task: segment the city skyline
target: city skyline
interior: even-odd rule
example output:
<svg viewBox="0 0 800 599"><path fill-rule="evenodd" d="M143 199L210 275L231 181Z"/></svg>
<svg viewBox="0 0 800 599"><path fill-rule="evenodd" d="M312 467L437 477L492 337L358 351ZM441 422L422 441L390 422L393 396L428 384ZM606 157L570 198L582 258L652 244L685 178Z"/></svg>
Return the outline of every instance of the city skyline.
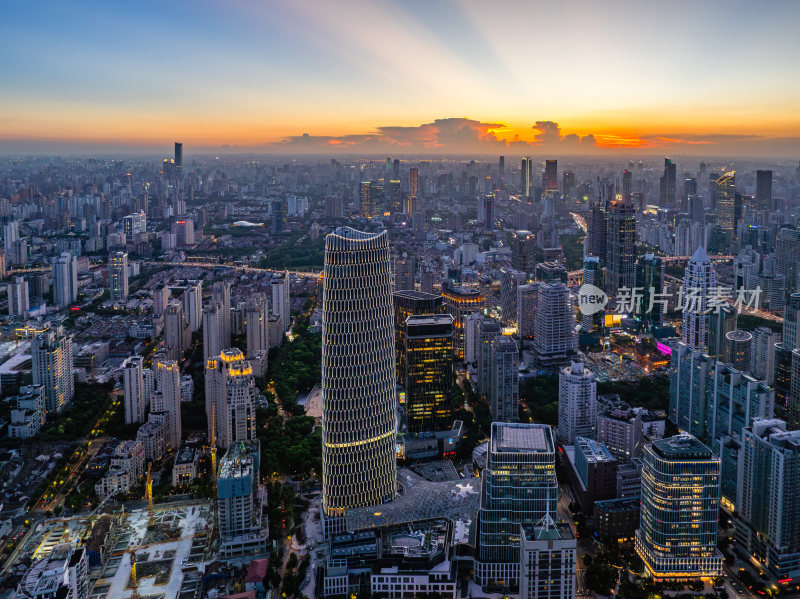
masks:
<svg viewBox="0 0 800 599"><path fill-rule="evenodd" d="M475 3L368 2L283 4L143 3L123 8L91 1L68 6L46 1L9 8L0 30L0 56L6 84L0 96L0 154L115 152L151 152L166 138L181 139L196 152L408 154L480 154L548 152L553 155L657 153L721 156L794 156L800 151L800 119L795 108L800 89L792 61L800 44L791 28L800 14L797 4L776 1L767 8L738 2L735 10L720 2L672 5L671 10L616 4L617 10L589 3L562 6L502 2L488 15ZM748 32L733 44L724 41L746 26Z"/></svg>

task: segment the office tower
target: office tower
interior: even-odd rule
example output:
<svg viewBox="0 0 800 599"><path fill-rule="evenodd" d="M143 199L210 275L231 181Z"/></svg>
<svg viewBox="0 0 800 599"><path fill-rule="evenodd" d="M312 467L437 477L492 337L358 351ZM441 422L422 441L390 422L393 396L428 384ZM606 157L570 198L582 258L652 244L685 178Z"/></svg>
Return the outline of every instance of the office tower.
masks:
<svg viewBox="0 0 800 599"><path fill-rule="evenodd" d="M519 352L516 342L512 339L501 336L494 336L489 347L488 390L487 394L491 410L493 422L515 422L519 420L519 363L518 356Z"/></svg>
<svg viewBox="0 0 800 599"><path fill-rule="evenodd" d="M7 288L8 304L8 312L10 316L24 317L30 308L29 297L29 285L27 280L22 276L15 276L12 282L8 284Z"/></svg>
<svg viewBox="0 0 800 599"><path fill-rule="evenodd" d="M408 188L409 198L414 200L418 195L419 191L418 168L409 168Z"/></svg>
<svg viewBox="0 0 800 599"><path fill-rule="evenodd" d="M773 383L775 398L775 404L784 408L788 405L788 401L791 390L791 383L792 361L793 351L787 347L781 342L775 344L775 362L773 379Z"/></svg>
<svg viewBox="0 0 800 599"><path fill-rule="evenodd" d="M292 326L291 307L291 280L288 271L281 273L273 273L271 281L272 303L272 312L280 316L286 331L290 331Z"/></svg>
<svg viewBox="0 0 800 599"><path fill-rule="evenodd" d="M636 263L636 233L635 210L632 202L617 199L609 203L608 208L607 242L606 257L607 264L606 277L606 292L611 296L616 296L621 288L632 289L635 285Z"/></svg>
<svg viewBox="0 0 800 599"><path fill-rule="evenodd" d="M54 257L52 263L53 285L53 297L55 305L59 307L66 307L77 301L78 294L77 265L76 257L66 252L55 258Z"/></svg>
<svg viewBox="0 0 800 599"><path fill-rule="evenodd" d="M203 323L202 288L202 281L192 281L188 283L183 295L184 307L184 313L188 322L190 331L193 333L201 329Z"/></svg>
<svg viewBox="0 0 800 599"><path fill-rule="evenodd" d="M735 170L724 174L716 180L716 202L715 206L716 220L716 224L720 226L727 238L729 244L736 234L735 209L736 200L735 183Z"/></svg>
<svg viewBox="0 0 800 599"><path fill-rule="evenodd" d="M790 378L788 392L786 395L786 417L787 423L792 430L800 429L800 349L794 349L791 353L791 358L789 376Z"/></svg>
<svg viewBox="0 0 800 599"><path fill-rule="evenodd" d="M183 166L183 146L182 142L174 142L174 162L175 166L179 168Z"/></svg>
<svg viewBox="0 0 800 599"><path fill-rule="evenodd" d="M605 264L607 251L608 221L608 212L604 203L599 200L594 200L591 205L587 225L588 230L584 242L584 256L595 256L599 258L601 264Z"/></svg>
<svg viewBox="0 0 800 599"><path fill-rule="evenodd" d="M632 200L632 174L630 170L624 169L622 176L622 199L628 201Z"/></svg>
<svg viewBox="0 0 800 599"><path fill-rule="evenodd" d="M722 557L717 548L718 520L720 497L720 460L712 454L711 450L691 435L685 433L674 437L657 440L645 447L643 455L640 526L636 533L635 545L637 553L644 563L646 571L657 581L671 581L720 576L722 569Z"/></svg>
<svg viewBox="0 0 800 599"><path fill-rule="evenodd" d="M600 260L597 256L585 256L583 264L583 285L592 285L600 289L604 289L604 270L601 265ZM584 333L596 334L601 333L604 329L604 324L605 310L601 309L591 315L582 311L581 328Z"/></svg>
<svg viewBox="0 0 800 599"><path fill-rule="evenodd" d="M796 578L800 573L800 495L796 485L800 478L800 430L787 430L786 422L775 419L756 419L751 426L744 430L738 464L737 507L735 523L737 544L742 547L748 556L753 556L777 579Z"/></svg>
<svg viewBox="0 0 800 599"><path fill-rule="evenodd" d="M154 287L152 292L153 312L154 315L164 315L169 301L171 291L169 287L163 283L159 283Z"/></svg>
<svg viewBox="0 0 800 599"><path fill-rule="evenodd" d="M637 458L641 455L643 437L645 430L643 419L646 414L645 410L632 408L624 402L620 401L616 402L606 403L602 410L598 411L597 422L597 440L608 448L611 453L619 460L625 461Z"/></svg>
<svg viewBox="0 0 800 599"><path fill-rule="evenodd" d="M576 189L575 179L575 175L573 172L565 171L562 178L562 191L565 201L574 201L573 193Z"/></svg>
<svg viewBox="0 0 800 599"><path fill-rule="evenodd" d="M31 344L33 384L43 386L45 398L45 408L48 415L58 414L72 402L74 395L73 352L72 337L64 334L60 327L56 329L51 329L35 337Z"/></svg>
<svg viewBox="0 0 800 599"><path fill-rule="evenodd" d="M715 361L705 353L698 351L683 343L678 343L672 347L670 367L670 396L668 416L671 421L681 429L701 438L706 436L711 416L707 403L706 392L709 377L713 376Z"/></svg>
<svg viewBox="0 0 800 599"><path fill-rule="evenodd" d="M369 181L361 181L359 185L359 216L363 218L372 218L377 215L372 199L372 192Z"/></svg>
<svg viewBox="0 0 800 599"><path fill-rule="evenodd" d="M147 408L151 398L145 393L145 389L143 373L143 358L140 356L133 356L126 359L122 364L123 372L124 406L125 422L127 424L145 422L147 414Z"/></svg>
<svg viewBox="0 0 800 599"><path fill-rule="evenodd" d="M660 207L667 208L674 206L676 199L677 169L677 165L673 163L669 158L665 158L664 163L664 172L660 180L659 193L660 191Z"/></svg>
<svg viewBox="0 0 800 599"><path fill-rule="evenodd" d="M730 304L724 304L711 311L708 316L709 328L709 341L707 354L715 360L725 361L726 337L727 334L737 329L738 313L735 307Z"/></svg>
<svg viewBox="0 0 800 599"><path fill-rule="evenodd" d="M707 352L709 348L710 317L709 300L712 288L716 288L716 277L713 266L703 246L698 246L685 269L683 290L682 335L682 341L688 345L702 352Z"/></svg>
<svg viewBox="0 0 800 599"><path fill-rule="evenodd" d="M189 219L183 219L176 221L175 231L176 235L176 241L179 246L190 246L195 244L194 222Z"/></svg>
<svg viewBox="0 0 800 599"><path fill-rule="evenodd" d="M545 165L544 181L545 187L545 191L558 191L559 187L558 185L557 164L557 160L546 160Z"/></svg>
<svg viewBox="0 0 800 599"><path fill-rule="evenodd" d="M773 411L773 393L765 381L760 381L728 364L723 364L718 362L709 377L706 390L708 409L712 411L708 416L707 439L711 447L719 454L717 442L724 437L730 437L739 441L743 429L751 424L754 418L771 418Z"/></svg>
<svg viewBox="0 0 800 599"><path fill-rule="evenodd" d="M251 365L244 357L241 351L235 348L230 348L222 351L217 358L207 360L205 368L206 413L208 418L208 439L215 438L217 446L227 448L238 441L249 441L255 439L256 413L256 397L258 393L256 388ZM212 421L215 425L212 432Z"/></svg>
<svg viewBox="0 0 800 599"><path fill-rule="evenodd" d="M535 241L535 237L530 231L524 230L518 230L513 233L511 241L511 256L512 260L511 265L513 269L525 273L529 276L534 275L536 266L535 257L536 246Z"/></svg>
<svg viewBox="0 0 800 599"><path fill-rule="evenodd" d="M498 188L503 189L505 185L505 160L504 156L500 156L498 162L498 176L500 184Z"/></svg>
<svg viewBox="0 0 800 599"><path fill-rule="evenodd" d="M535 327L535 315L538 298L539 283L533 283L535 284L521 285L517 288L517 315L516 319L517 325L517 333L519 338L525 340L532 340L534 335Z"/></svg>
<svg viewBox="0 0 800 599"><path fill-rule="evenodd" d="M525 273L505 268L501 268L500 273L500 317L503 324L513 326L517 324L517 304L518 288L525 283L527 277Z"/></svg>
<svg viewBox="0 0 800 599"><path fill-rule="evenodd" d="M523 157L521 163L521 179L520 179L523 196L530 201L531 195L532 171L532 161L530 157Z"/></svg>
<svg viewBox="0 0 800 599"><path fill-rule="evenodd" d="M214 359L221 353L224 348L225 343L224 338L224 314L223 307L217 303L212 303L204 307L203 312L203 334L204 360Z"/></svg>
<svg viewBox="0 0 800 599"><path fill-rule="evenodd" d="M800 293L793 293L789 298L784 310L784 315L782 329L782 342L784 347L790 350L800 348Z"/></svg>
<svg viewBox="0 0 800 599"><path fill-rule="evenodd" d="M128 278L128 253L119 251L111 254L108 260L108 275L110 296L111 302L126 302L128 298L129 287Z"/></svg>
<svg viewBox="0 0 800 599"><path fill-rule="evenodd" d="M596 438L597 418L596 384L594 373L581 362L572 361L571 365L561 368L559 376L558 418L557 435L560 442L565 445L574 445L576 437Z"/></svg>
<svg viewBox="0 0 800 599"><path fill-rule="evenodd" d="M408 317L405 323L405 340L403 374L403 383L406 393L405 411L408 432L415 433L448 430L452 424L454 407L453 400L454 371L453 366L453 318L448 314L429 314Z"/></svg>
<svg viewBox="0 0 800 599"><path fill-rule="evenodd" d="M415 287L416 260L413 256L409 257L405 251L402 255L395 258L394 269L394 288L396 291L405 290L413 290Z"/></svg>
<svg viewBox="0 0 800 599"><path fill-rule="evenodd" d="M338 193L334 193L325 197L325 218L328 219L337 220L343 218L344 214L344 202L342 196Z"/></svg>
<svg viewBox="0 0 800 599"><path fill-rule="evenodd" d="M576 558L577 542L568 523L556 523L550 515L547 515L535 525L528 523L521 525L520 548L519 599L573 599L576 595Z"/></svg>
<svg viewBox="0 0 800 599"><path fill-rule="evenodd" d="M775 255L776 261L775 265L776 273L784 275L789 294L800 289L798 286L800 273L800 269L797 258L800 254L800 230L785 228L781 228L775 242Z"/></svg>
<svg viewBox="0 0 800 599"><path fill-rule="evenodd" d="M772 201L772 176L773 174L771 170L756 170L756 184L755 207L756 210L767 212L771 209Z"/></svg>
<svg viewBox="0 0 800 599"><path fill-rule="evenodd" d="M254 440L232 444L220 461L216 481L217 517L221 557L227 559L249 557L267 552L268 534L265 520L262 520L262 492L260 482L260 441Z"/></svg>
<svg viewBox="0 0 800 599"><path fill-rule="evenodd" d="M454 355L457 362L463 362L465 357L465 340L464 329L465 317L469 314L483 310L484 297L478 290L461 286L457 287L447 287L441 291L446 312L454 318Z"/></svg>
<svg viewBox="0 0 800 599"><path fill-rule="evenodd" d="M395 179L389 181L389 185L387 191L387 198L389 202L389 209L393 215L397 215L403 213L403 199L401 193L401 185L400 180L393 180Z"/></svg>
<svg viewBox="0 0 800 599"><path fill-rule="evenodd" d="M752 347L753 335L747 331L736 329L725 334L725 345L724 362L733 365L733 367L741 371L746 372L750 372L750 358Z"/></svg>
<svg viewBox="0 0 800 599"><path fill-rule="evenodd" d="M136 235L140 233L146 232L147 224L146 215L142 212L124 216L122 220L123 232L125 234L128 241L133 241Z"/></svg>
<svg viewBox="0 0 800 599"><path fill-rule="evenodd" d="M752 342L750 360L749 362L752 375L757 379L764 380L770 385L774 383L775 357L776 345L780 340L780 335L767 327L757 327L752 333Z"/></svg>
<svg viewBox="0 0 800 599"><path fill-rule="evenodd" d="M324 516L334 521L326 523L326 534L338 528L336 522L350 508L380 504L393 499L396 493L395 450L395 403L396 371L394 362L391 263L386 230L376 234L361 232L345 226L326 236L324 266L322 361L323 416L322 447L323 478L322 501Z"/></svg>
<svg viewBox="0 0 800 599"><path fill-rule="evenodd" d="M266 298L261 294L254 294L248 298L246 309L246 323L247 353L251 356L257 352L269 350L268 327L268 311Z"/></svg>
<svg viewBox="0 0 800 599"><path fill-rule="evenodd" d="M556 512L558 485L555 469L555 445L550 426L540 424L504 423L494 422L492 426L478 518L478 543L475 570L476 581L485 588L514 588L518 586L520 557L520 525L538 523L546 516L554 516Z"/></svg>
<svg viewBox="0 0 800 599"><path fill-rule="evenodd" d="M665 268L662 259L651 254L647 254L636 262L636 277L635 286L641 289L642 296L636 311L636 319L639 324L640 330L650 332L661 326L666 308L666 299L664 293L664 272Z"/></svg>
<svg viewBox="0 0 800 599"><path fill-rule="evenodd" d="M165 349L170 360L182 361L184 352L188 351L191 341L191 335L184 317L183 306L181 303L172 303L167 306L165 313L164 321Z"/></svg>
<svg viewBox="0 0 800 599"><path fill-rule="evenodd" d="M396 356L396 373L397 383L406 387L405 376L403 366L405 362L406 331L405 324L408 317L412 316L444 314L442 296L413 290L400 290L393 293L394 327L395 348Z"/></svg>
<svg viewBox="0 0 800 599"><path fill-rule="evenodd" d="M181 374L178 362L170 360L158 359L155 365L155 373L158 392L156 404L153 411L161 412L166 414L167 430L167 444L173 450L177 450L181 446L182 432L181 409Z"/></svg>
<svg viewBox="0 0 800 599"><path fill-rule="evenodd" d="M577 338L575 332L575 316L567 286L561 282L540 285L534 324L534 340L533 345L537 360L540 366L546 368L556 368L567 364L577 348Z"/></svg>
<svg viewBox="0 0 800 599"><path fill-rule="evenodd" d="M496 227L495 208L495 196L492 194L485 194L483 197L482 212L480 220L483 222L485 229L490 230Z"/></svg>
<svg viewBox="0 0 800 599"><path fill-rule="evenodd" d="M477 349L476 353L476 357L478 364L478 390L481 395L488 397L491 391L493 358L492 350L494 340L502 335L500 323L493 319L476 314L470 316L470 320L476 315L480 316L476 324L475 344Z"/></svg>

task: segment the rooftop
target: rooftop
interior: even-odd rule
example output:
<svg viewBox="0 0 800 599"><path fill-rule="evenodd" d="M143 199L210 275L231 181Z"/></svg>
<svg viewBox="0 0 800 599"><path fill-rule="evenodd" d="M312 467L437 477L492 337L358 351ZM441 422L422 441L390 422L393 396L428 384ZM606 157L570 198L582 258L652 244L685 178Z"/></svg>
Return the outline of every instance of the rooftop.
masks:
<svg viewBox="0 0 800 599"><path fill-rule="evenodd" d="M636 497L621 498L597 501L594 504L596 509L605 512L616 512L629 511L639 509L640 505L640 499L637 495Z"/></svg>
<svg viewBox="0 0 800 599"><path fill-rule="evenodd" d="M554 445L550 425L538 424L506 423L492 423L492 451L519 451L554 452Z"/></svg>
<svg viewBox="0 0 800 599"><path fill-rule="evenodd" d="M712 456L711 450L705 445L693 436L685 433L672 437L653 441L652 446L655 451L665 458L672 459L710 459Z"/></svg>

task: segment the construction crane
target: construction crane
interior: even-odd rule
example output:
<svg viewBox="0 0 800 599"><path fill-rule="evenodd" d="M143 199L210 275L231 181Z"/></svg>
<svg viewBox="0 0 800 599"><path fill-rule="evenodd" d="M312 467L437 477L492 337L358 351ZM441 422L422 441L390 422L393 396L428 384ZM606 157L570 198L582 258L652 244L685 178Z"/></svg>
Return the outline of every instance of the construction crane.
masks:
<svg viewBox="0 0 800 599"><path fill-rule="evenodd" d="M152 463L148 463L147 477L146 482L146 490L148 505L148 527L152 527L154 522L153 497L152 490L152 486L151 467Z"/></svg>
<svg viewBox="0 0 800 599"><path fill-rule="evenodd" d="M138 588L138 580L136 570L136 547L129 550L130 554L131 564L131 583L133 590L132 599L139 599Z"/></svg>

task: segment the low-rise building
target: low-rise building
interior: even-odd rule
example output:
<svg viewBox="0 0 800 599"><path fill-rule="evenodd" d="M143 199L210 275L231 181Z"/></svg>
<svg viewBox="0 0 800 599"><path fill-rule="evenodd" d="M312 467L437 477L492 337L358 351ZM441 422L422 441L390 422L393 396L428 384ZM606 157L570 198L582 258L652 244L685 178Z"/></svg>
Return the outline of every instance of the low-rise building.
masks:
<svg viewBox="0 0 800 599"><path fill-rule="evenodd" d="M189 446L184 446L177 453L174 464L172 474L172 483L174 487L190 484L197 478L198 452L196 448Z"/></svg>
<svg viewBox="0 0 800 599"><path fill-rule="evenodd" d="M596 501L594 505L595 529L600 538L604 540L612 540L620 542L633 541L635 533L640 521L640 501L639 496Z"/></svg>

